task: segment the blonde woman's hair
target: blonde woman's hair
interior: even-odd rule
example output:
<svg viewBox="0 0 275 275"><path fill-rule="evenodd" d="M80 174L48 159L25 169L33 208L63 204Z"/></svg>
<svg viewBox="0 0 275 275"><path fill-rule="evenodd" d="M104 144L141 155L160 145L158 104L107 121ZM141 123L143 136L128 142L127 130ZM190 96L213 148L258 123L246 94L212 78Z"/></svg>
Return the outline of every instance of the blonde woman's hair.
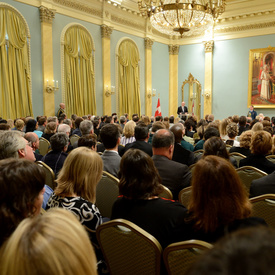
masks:
<svg viewBox="0 0 275 275"><path fill-rule="evenodd" d="M258 122L254 124L251 130L254 132L263 130L263 124L260 122Z"/></svg>
<svg viewBox="0 0 275 275"><path fill-rule="evenodd" d="M230 121L228 118L224 118L219 125L219 129L221 136L225 136L227 134L226 129L227 125L231 122Z"/></svg>
<svg viewBox="0 0 275 275"><path fill-rule="evenodd" d="M96 196L96 186L102 176L103 164L101 157L95 152L88 148L84 147L80 147L71 151L65 161L56 181L58 185L54 191L56 195L61 196L68 196L74 194L83 198L95 204Z"/></svg>
<svg viewBox="0 0 275 275"><path fill-rule="evenodd" d="M123 133L126 138L130 138L130 137L134 136L134 131L136 124L133 120L131 120L127 122L124 127L123 132Z"/></svg>
<svg viewBox="0 0 275 275"><path fill-rule="evenodd" d="M73 275L77 274L96 275L96 259L95 254L87 233L84 228L73 214L66 210L59 208L54 208L45 213L34 218L28 218L22 221L5 245L2 247L0 255L0 264L1 274L12 275L26 275L30 274L35 275Z"/></svg>

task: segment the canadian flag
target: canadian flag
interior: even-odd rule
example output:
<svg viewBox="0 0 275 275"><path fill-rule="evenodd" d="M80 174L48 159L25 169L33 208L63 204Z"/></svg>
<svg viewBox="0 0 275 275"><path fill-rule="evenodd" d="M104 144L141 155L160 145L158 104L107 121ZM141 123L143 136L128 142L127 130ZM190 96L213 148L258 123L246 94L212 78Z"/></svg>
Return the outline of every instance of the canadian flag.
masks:
<svg viewBox="0 0 275 275"><path fill-rule="evenodd" d="M192 110L192 115L194 115L194 101L193 99Z"/></svg>
<svg viewBox="0 0 275 275"><path fill-rule="evenodd" d="M158 98L157 108L156 109L155 114L155 118L157 116L161 116L162 114L161 113L160 98Z"/></svg>

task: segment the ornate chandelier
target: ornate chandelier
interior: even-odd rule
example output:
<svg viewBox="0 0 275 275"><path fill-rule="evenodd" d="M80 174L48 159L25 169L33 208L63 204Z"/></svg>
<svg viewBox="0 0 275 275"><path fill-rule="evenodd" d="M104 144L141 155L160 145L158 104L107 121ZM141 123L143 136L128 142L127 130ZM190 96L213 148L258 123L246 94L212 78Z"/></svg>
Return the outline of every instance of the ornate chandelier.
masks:
<svg viewBox="0 0 275 275"><path fill-rule="evenodd" d="M198 35L209 28L218 17L218 16L224 12L225 8L225 0L138 0L138 6L140 11L143 16L149 17L151 23L154 28L163 33L170 35L186 35L184 36Z"/></svg>

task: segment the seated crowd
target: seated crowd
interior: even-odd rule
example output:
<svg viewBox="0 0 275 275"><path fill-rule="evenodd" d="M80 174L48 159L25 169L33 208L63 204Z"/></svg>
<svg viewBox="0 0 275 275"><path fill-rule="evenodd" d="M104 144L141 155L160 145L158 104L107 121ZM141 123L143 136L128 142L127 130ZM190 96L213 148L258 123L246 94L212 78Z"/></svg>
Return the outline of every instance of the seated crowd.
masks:
<svg viewBox="0 0 275 275"><path fill-rule="evenodd" d="M275 124L275 117L258 117L252 121L247 117L232 116L219 121L210 115L198 121L195 116L184 115L180 118L168 117L150 117L133 114L131 121L126 113L118 119L116 114L101 117L88 115L81 117L73 114L69 120L64 112L65 104L60 104L59 117L29 117L13 120L0 118L0 209L1 232L0 237L0 274L108 274L108 268L97 239L96 230L103 223L111 219L126 219L148 232L158 240L163 249L172 243L194 239L219 244L205 258L206 263L215 257L215 253L224 253L222 244L226 246L226 239L220 244L219 240L223 237L229 238L241 238L240 230L244 229L253 236L253 227L267 235L267 225L264 219L252 216L252 206L249 198L265 194L275 194L275 164L265 156L275 154L275 139L273 135ZM113 205L111 217L102 217L100 209L96 206L96 188L102 177L102 170L119 179L118 187L119 196ZM261 170L269 175L253 181L249 193L239 178L236 169L244 166L252 166ZM37 165L35 161L42 161L52 170L55 176L57 186L53 191L45 182L46 174L41 166ZM179 194L184 188L192 186L189 205L183 205L179 200ZM38 144L42 141L48 143L48 153L41 155ZM202 260L188 274L199 274L204 267ZM171 192L173 199L165 199L161 197L166 186ZM239 154L242 159L237 162L233 154Z"/></svg>

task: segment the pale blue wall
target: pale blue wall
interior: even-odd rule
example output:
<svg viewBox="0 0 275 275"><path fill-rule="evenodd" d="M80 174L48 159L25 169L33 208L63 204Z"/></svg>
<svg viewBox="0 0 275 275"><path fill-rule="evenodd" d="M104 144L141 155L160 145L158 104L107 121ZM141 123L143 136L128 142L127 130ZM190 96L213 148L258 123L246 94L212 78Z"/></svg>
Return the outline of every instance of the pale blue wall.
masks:
<svg viewBox="0 0 275 275"><path fill-rule="evenodd" d="M102 83L103 83L102 72L102 52L101 35L101 31L100 26L96 25L90 23L66 16L58 14L56 14L53 23L53 54L54 76L60 83L60 89L56 92L55 97L55 109L57 112L59 103L62 102L62 87L61 78L62 80L61 73L61 34L63 30L68 24L73 23L77 23L83 25L88 30L92 37L94 42L95 48L95 85L97 108L97 114L102 116L103 112Z"/></svg>
<svg viewBox="0 0 275 275"><path fill-rule="evenodd" d="M213 111L215 118L220 119L230 115L238 114L239 115L246 115L248 111L247 105L248 89L249 63L249 49L265 48L274 44L275 39L275 35L264 35L266 36L261 36L215 42L213 56ZM275 109L255 109L258 113L262 112L264 115L273 116L275 115Z"/></svg>
<svg viewBox="0 0 275 275"><path fill-rule="evenodd" d="M32 92L33 112L35 117L39 115L43 114L43 90L42 71L41 48L41 37L40 18L39 11L37 8L24 4L15 1L7 0L2 2L9 4L18 10L22 14L26 21L30 30L31 40L30 38L31 44L31 66L32 88Z"/></svg>
<svg viewBox="0 0 275 275"><path fill-rule="evenodd" d="M180 46L179 52L178 69L179 73L178 74L178 106L180 106L182 101L182 89L181 91L182 84L188 77L190 72L194 77L196 79L201 83L203 90L204 88L205 55L204 44L195 44L193 45L188 45ZM188 100L189 96L188 93L188 89L184 88L184 100L188 105ZM203 96L201 96L201 117L203 117L203 100ZM191 106L187 106L190 113L191 111Z"/></svg>
<svg viewBox="0 0 275 275"><path fill-rule="evenodd" d="M141 110L141 114L145 114L145 54L144 39L142 38L136 37L132 35L126 34L122 32L113 30L111 37L111 80L112 86L116 86L117 88L118 83L116 83L116 69L117 71L116 64L116 51L118 44L122 38L129 38L133 40L136 44L138 48L140 57L140 94ZM117 98L114 94L112 97L112 112L116 112L116 98Z"/></svg>
<svg viewBox="0 0 275 275"><path fill-rule="evenodd" d="M156 110L158 98L158 94L160 93L160 101L162 116L169 116L169 53L168 46L154 41L152 48L152 88L156 90L156 96L152 98L152 115L154 115Z"/></svg>

